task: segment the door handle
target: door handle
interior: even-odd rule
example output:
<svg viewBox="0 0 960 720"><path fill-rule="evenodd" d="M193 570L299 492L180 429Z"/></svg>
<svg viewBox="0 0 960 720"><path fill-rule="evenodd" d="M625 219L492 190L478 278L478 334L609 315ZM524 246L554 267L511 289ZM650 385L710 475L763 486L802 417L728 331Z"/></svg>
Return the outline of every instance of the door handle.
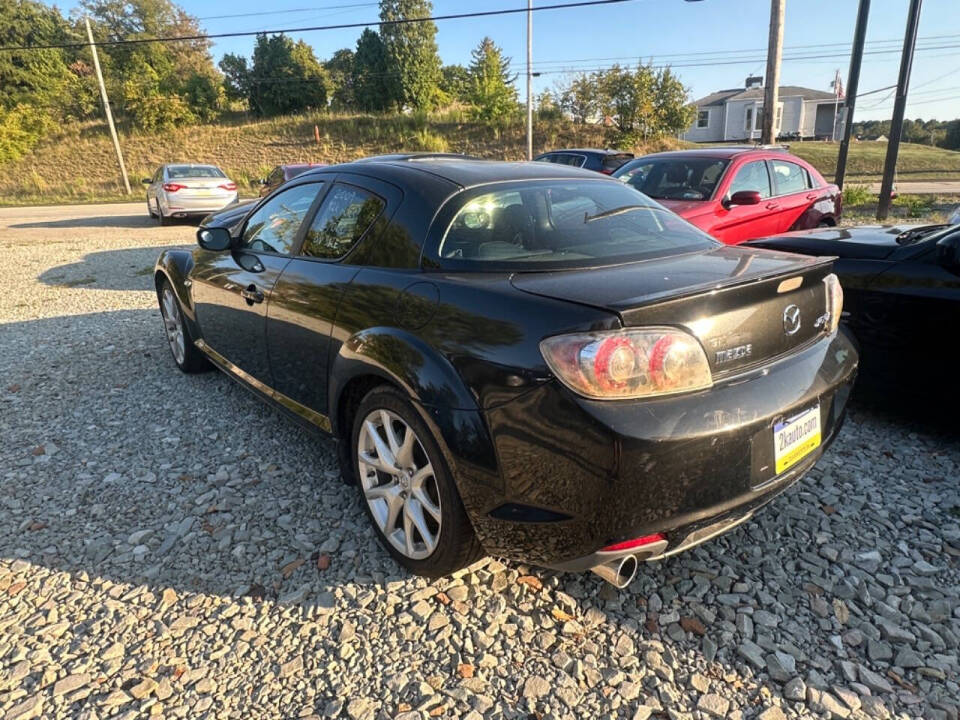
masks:
<svg viewBox="0 0 960 720"><path fill-rule="evenodd" d="M774 202L770 202L765 205L765 209L772 210L777 209L780 207L779 203Z"/></svg>
<svg viewBox="0 0 960 720"><path fill-rule="evenodd" d="M813 200L818 198L818 194L814 193L813 194L809 194L805 196L807 200Z"/></svg>
<svg viewBox="0 0 960 720"><path fill-rule="evenodd" d="M246 301L248 305L252 305L255 303L261 303L264 299L264 294L253 285L252 284L241 291L240 294Z"/></svg>

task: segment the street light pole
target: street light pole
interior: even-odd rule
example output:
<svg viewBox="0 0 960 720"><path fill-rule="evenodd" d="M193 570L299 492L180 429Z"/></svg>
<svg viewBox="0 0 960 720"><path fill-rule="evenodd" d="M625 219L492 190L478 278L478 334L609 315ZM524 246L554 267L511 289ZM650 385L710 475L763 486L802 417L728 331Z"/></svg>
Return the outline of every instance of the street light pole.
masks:
<svg viewBox="0 0 960 720"><path fill-rule="evenodd" d="M771 0L771 6L767 61L764 94L764 107L762 128L761 143L768 144L775 142L777 133L776 122L781 59L782 55L785 7L786 0Z"/></svg>
<svg viewBox="0 0 960 720"><path fill-rule="evenodd" d="M97 80L106 117L125 189L127 195L132 194L123 157L113 119L107 93L100 66L97 49L93 37L89 17L85 16L84 19Z"/></svg>
<svg viewBox="0 0 960 720"><path fill-rule="evenodd" d="M834 182L842 190L845 177L846 167L854 117L854 111L857 98L859 81L870 5L870 0L860 0L855 29L853 45L846 91L843 130L843 137L839 150Z"/></svg>
<svg viewBox="0 0 960 720"><path fill-rule="evenodd" d="M883 221L887 218L891 202L891 196L904 120L906 102L919 21L922 0L911 0L903 47L894 108L889 137L876 219Z"/></svg>
<svg viewBox="0 0 960 720"><path fill-rule="evenodd" d="M527 23L527 62L526 75L527 89L526 87L527 96L526 100L527 104L527 161L533 160L533 139L532 135L533 121L532 90L532 80L533 76L532 67L532 46L533 32L532 28L533 18L532 11L533 5L532 0L528 0Z"/></svg>

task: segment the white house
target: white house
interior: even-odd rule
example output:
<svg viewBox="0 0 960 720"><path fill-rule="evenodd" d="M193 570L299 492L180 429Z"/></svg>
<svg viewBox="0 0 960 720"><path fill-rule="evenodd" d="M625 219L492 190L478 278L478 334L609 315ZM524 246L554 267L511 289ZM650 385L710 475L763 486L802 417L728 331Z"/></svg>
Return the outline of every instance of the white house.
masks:
<svg viewBox="0 0 960 720"><path fill-rule="evenodd" d="M747 77L746 87L718 91L694 102L697 112L692 127L682 135L683 139L694 142L710 142L756 140L760 138L762 126L763 92L762 77ZM835 118L835 97L833 93L795 86L779 86L777 125L777 136L811 138L830 138L833 134ZM842 112L842 100L838 108Z"/></svg>

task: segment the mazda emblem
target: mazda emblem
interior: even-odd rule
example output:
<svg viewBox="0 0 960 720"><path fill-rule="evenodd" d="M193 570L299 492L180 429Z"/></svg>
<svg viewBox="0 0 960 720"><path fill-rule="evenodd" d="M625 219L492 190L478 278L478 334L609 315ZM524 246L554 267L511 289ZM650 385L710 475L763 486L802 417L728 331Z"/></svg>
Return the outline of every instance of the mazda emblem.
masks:
<svg viewBox="0 0 960 720"><path fill-rule="evenodd" d="M783 317L783 326L785 334L789 336L797 333L801 326L801 319L799 306L792 304L784 308Z"/></svg>

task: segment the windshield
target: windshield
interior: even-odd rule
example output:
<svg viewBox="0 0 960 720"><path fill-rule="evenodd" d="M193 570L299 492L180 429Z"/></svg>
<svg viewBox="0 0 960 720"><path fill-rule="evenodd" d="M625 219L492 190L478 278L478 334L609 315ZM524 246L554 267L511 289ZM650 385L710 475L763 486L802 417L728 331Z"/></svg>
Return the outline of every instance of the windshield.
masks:
<svg viewBox="0 0 960 720"><path fill-rule="evenodd" d="M448 227L439 249L440 258L456 263L482 264L503 269L544 269L548 267L586 267L674 254L712 247L715 241L670 211L628 186L606 181L554 181L509 183L496 190L478 191L462 204Z"/></svg>
<svg viewBox="0 0 960 720"><path fill-rule="evenodd" d="M169 166L167 170L168 177L171 179L188 178L222 178L226 177L222 171L218 168L213 166L191 165L182 165L178 166Z"/></svg>
<svg viewBox="0 0 960 720"><path fill-rule="evenodd" d="M665 200L707 200L711 198L728 163L728 160L696 157L647 159L641 158L628 163L617 170L614 176L650 197Z"/></svg>

